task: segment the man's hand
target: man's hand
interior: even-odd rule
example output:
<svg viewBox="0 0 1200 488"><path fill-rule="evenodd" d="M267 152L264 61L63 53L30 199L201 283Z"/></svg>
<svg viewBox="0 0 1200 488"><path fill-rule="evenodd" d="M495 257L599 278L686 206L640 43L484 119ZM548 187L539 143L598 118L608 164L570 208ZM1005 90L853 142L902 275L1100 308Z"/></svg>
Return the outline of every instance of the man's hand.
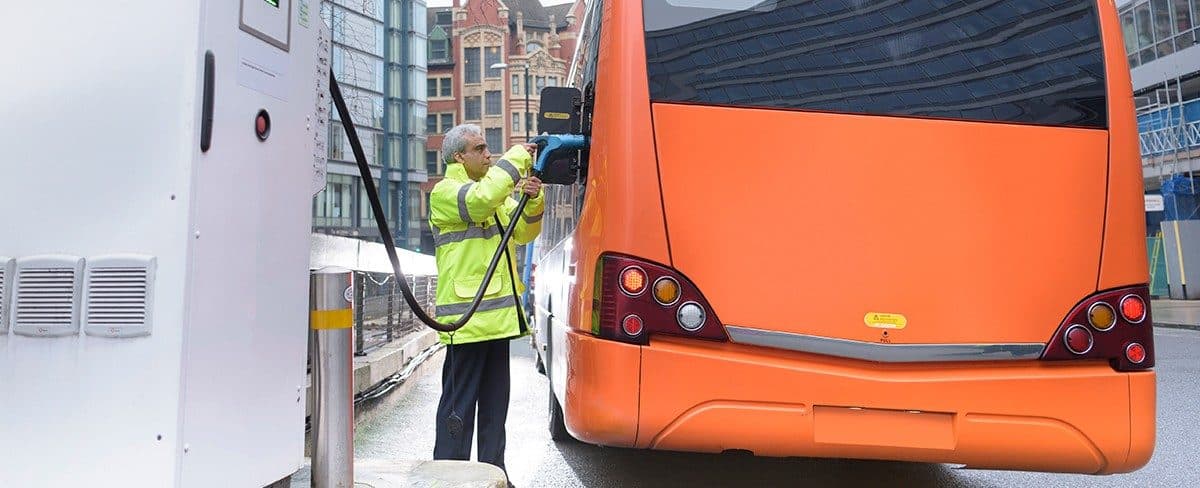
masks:
<svg viewBox="0 0 1200 488"><path fill-rule="evenodd" d="M531 176L520 181L517 187L519 191L528 195L532 198L536 198L541 190L542 183L539 178Z"/></svg>
<svg viewBox="0 0 1200 488"><path fill-rule="evenodd" d="M537 149L537 145L535 144L530 144L526 143L528 144L522 144L522 145L527 151L531 156L534 155Z"/></svg>

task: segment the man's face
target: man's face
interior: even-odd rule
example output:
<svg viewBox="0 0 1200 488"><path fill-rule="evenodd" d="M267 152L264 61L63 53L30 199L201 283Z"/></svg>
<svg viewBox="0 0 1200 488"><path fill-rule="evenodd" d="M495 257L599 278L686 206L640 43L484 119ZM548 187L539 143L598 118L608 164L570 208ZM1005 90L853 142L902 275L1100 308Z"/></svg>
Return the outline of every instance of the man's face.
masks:
<svg viewBox="0 0 1200 488"><path fill-rule="evenodd" d="M457 161L463 164L469 176L473 179L481 178L485 174L492 164L491 159L491 154L483 137L476 135L468 135L467 139L468 143L465 151L456 154L455 157Z"/></svg>

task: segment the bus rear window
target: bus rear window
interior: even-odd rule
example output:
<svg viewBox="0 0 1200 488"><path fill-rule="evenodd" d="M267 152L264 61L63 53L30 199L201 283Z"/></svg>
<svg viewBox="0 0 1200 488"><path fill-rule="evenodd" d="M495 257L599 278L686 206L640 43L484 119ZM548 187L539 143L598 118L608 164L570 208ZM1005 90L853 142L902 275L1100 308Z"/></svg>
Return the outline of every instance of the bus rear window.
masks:
<svg viewBox="0 0 1200 488"><path fill-rule="evenodd" d="M925 0L907 1L835 0L643 0L650 93L654 101L957 119L1096 128L1107 127L1105 71L1095 0Z"/></svg>

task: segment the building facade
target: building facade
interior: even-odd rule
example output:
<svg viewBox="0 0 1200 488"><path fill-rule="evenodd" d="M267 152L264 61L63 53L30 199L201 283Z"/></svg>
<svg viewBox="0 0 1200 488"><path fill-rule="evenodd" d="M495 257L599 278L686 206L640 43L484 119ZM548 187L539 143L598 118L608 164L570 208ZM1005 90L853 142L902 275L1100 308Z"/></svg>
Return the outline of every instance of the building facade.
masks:
<svg viewBox="0 0 1200 488"><path fill-rule="evenodd" d="M423 123L427 109L424 88L426 74L426 5L424 0L322 1L321 13L332 34L332 69L339 82L384 205L389 227L397 246L420 251L421 201L420 185L427 180L422 161L426 135ZM315 196L313 204L313 222L314 232L376 240L380 237L341 118L331 104L327 188Z"/></svg>

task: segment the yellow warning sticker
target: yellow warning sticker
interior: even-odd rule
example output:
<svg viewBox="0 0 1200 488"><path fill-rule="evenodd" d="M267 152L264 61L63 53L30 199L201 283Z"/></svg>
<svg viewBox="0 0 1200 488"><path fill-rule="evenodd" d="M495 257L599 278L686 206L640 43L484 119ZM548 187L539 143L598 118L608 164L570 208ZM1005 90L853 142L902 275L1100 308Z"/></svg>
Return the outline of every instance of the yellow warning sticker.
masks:
<svg viewBox="0 0 1200 488"><path fill-rule="evenodd" d="M542 115L548 119L565 120L570 120L570 115L566 113L552 112L546 112Z"/></svg>
<svg viewBox="0 0 1200 488"><path fill-rule="evenodd" d="M904 329L907 324L907 320L905 316L900 314L882 313L873 312L865 314L864 321L868 327L884 329Z"/></svg>

